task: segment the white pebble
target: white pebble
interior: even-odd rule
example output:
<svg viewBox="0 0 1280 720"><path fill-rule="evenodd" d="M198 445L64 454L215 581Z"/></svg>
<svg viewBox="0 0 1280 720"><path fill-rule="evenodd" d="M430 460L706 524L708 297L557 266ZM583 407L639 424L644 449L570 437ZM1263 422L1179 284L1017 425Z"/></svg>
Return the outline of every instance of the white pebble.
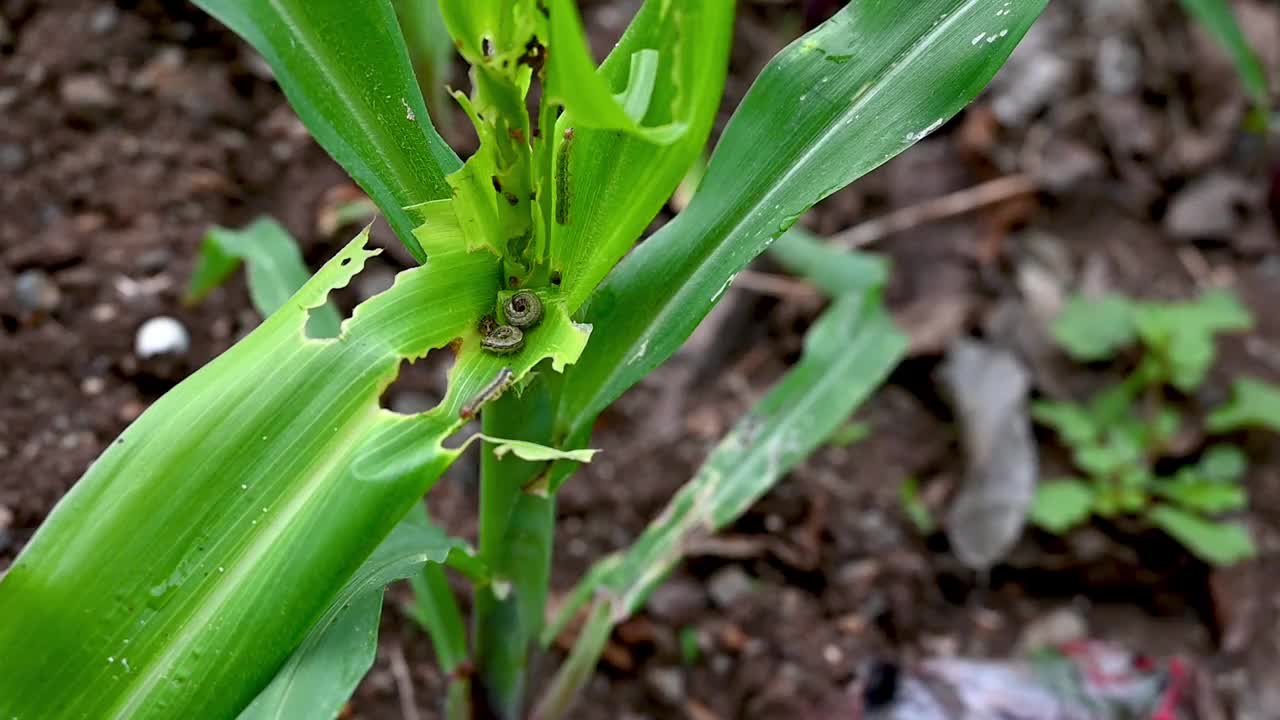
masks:
<svg viewBox="0 0 1280 720"><path fill-rule="evenodd" d="M167 354L183 354L190 348L190 338L188 332L180 322L172 317L160 316L148 320L138 329L135 340L135 353L140 359Z"/></svg>

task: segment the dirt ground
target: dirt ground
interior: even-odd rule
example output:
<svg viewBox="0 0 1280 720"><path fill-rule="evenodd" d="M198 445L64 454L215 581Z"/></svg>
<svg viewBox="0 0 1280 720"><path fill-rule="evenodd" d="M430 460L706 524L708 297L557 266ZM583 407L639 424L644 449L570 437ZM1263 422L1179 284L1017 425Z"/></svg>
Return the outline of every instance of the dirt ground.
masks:
<svg viewBox="0 0 1280 720"><path fill-rule="evenodd" d="M1077 399L1109 378L1107 369L1070 364L1048 343L1040 318L1069 292L1115 290L1149 298L1186 298L1207 287L1233 287L1257 317L1255 331L1226 340L1211 380L1184 408L1202 416L1241 374L1280 381L1280 254L1280 157L1261 135L1244 132L1245 99L1228 58L1168 0L1055 0L988 93L932 137L814 209L802 222L824 235L1003 177L1020 175L1036 189L877 238L870 247L893 260L888 302L912 344L910 356L858 414L872 432L854 445L822 449L722 536L699 546L640 616L618 628L578 718L814 717L854 686L871 658L912 659L949 654L1001 657L1065 626L1148 653L1189 657L1198 669L1197 718L1280 719L1280 441L1265 435L1240 436L1249 455L1250 526L1262 555L1229 570L1212 571L1161 535L1098 524L1057 539L1029 530L1008 558L982 578L959 563L941 532L922 537L900 508L898 484L913 476L938 516L963 475L963 452L936 374L945 349L957 336L979 336L1024 358L1039 396ZM306 135L261 62L230 33L186 3L155 0L0 0L0 451L0 570L7 566L51 508L111 440L161 394L235 342L258 322L238 277L194 307L180 301L202 234L213 224L238 226L265 212L281 220L300 241L313 267L342 245L352 228L330 228L324 212L352 191L346 176ZM736 284L693 343L601 417L594 445L605 451L562 492L553 588L563 593L595 558L627 544L694 470L735 419L798 357L802 334L822 306L800 281L776 282L781 272L763 257ZM353 718L435 718L443 685L425 636L398 611L407 590L395 587L388 595L378 661L348 708ZM742 1L721 126L768 57L835 9L835 2ZM473 537L477 463L464 458L432 492L432 512L455 532ZM1263 0L1235 3L1274 78L1280 76L1280 8ZM133 344L141 323L165 314L181 321L190 347L158 361L138 359ZM383 226L374 236L387 250L340 300L348 306L382 289L410 261ZM387 393L390 407L421 410L442 391L439 369L419 363ZM609 47L636 2L584 3L597 50ZM463 155L475 144L456 113L441 130ZM1046 468L1064 457L1050 434L1036 431ZM697 637L696 659L682 658L680 638ZM535 683L555 664L544 659Z"/></svg>

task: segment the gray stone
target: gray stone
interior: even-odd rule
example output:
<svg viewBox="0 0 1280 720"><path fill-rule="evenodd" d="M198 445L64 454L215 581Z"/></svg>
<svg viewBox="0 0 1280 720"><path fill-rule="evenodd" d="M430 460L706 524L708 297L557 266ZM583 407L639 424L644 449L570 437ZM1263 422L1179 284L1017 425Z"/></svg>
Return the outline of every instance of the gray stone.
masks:
<svg viewBox="0 0 1280 720"><path fill-rule="evenodd" d="M1143 59L1141 51L1131 38L1120 34L1112 34L1103 38L1098 49L1098 54L1094 65L1095 81L1101 90L1108 95L1128 95L1137 91L1141 83Z"/></svg>
<svg viewBox="0 0 1280 720"><path fill-rule="evenodd" d="M1071 64L1064 59L1048 52L1034 54L1024 62L1011 67L1008 81L996 91L991 108L1003 125L1014 127L1024 126L1041 110L1053 100L1067 95L1066 88L1071 76Z"/></svg>
<svg viewBox="0 0 1280 720"><path fill-rule="evenodd" d="M90 18L89 27L94 34L106 34L116 27L120 14L118 9L111 5L104 5L96 10Z"/></svg>
<svg viewBox="0 0 1280 720"><path fill-rule="evenodd" d="M76 75L65 78L59 88L60 97L67 106L74 110L103 110L112 107L116 101L115 94L102 78L96 75Z"/></svg>
<svg viewBox="0 0 1280 720"><path fill-rule="evenodd" d="M23 145L16 143L4 143L0 145L0 171L11 173L15 173L24 169L28 161L29 155L26 149Z"/></svg>
<svg viewBox="0 0 1280 720"><path fill-rule="evenodd" d="M706 594L698 584L682 578L673 578L659 586L649 597L646 607L650 614L659 619L676 626L687 624L697 618L707 605Z"/></svg>
<svg viewBox="0 0 1280 720"><path fill-rule="evenodd" d="M749 576L737 565L729 565L714 573L707 583L709 592L716 605L722 608L728 608L738 603L754 590L754 580Z"/></svg>
<svg viewBox="0 0 1280 720"><path fill-rule="evenodd" d="M57 308L61 300L61 293L58 287L50 277L38 268L22 272L16 277L14 285L14 295L20 307L29 312L50 313Z"/></svg>
<svg viewBox="0 0 1280 720"><path fill-rule="evenodd" d="M1079 188L1085 183L1103 176L1106 169L1106 164L1102 156L1091 146L1061 137L1056 137L1048 141L1043 151L1043 160L1033 169L1036 179L1046 191L1057 194L1066 194Z"/></svg>
<svg viewBox="0 0 1280 720"><path fill-rule="evenodd" d="M1256 199L1252 187L1240 177L1224 173L1211 173L1190 183L1174 196L1164 223L1166 231L1175 238L1183 240L1212 239L1223 240L1230 239L1243 223Z"/></svg>
<svg viewBox="0 0 1280 720"><path fill-rule="evenodd" d="M14 518L13 512L6 506L0 504L0 552L5 552L12 543L12 536L10 531ZM0 577L4 577L1 573Z"/></svg>
<svg viewBox="0 0 1280 720"><path fill-rule="evenodd" d="M671 705L678 706L683 704L686 696L686 686L683 672L674 668L651 668L645 672L645 682L658 698Z"/></svg>
<svg viewBox="0 0 1280 720"><path fill-rule="evenodd" d="M190 348L190 337L184 326L177 320L171 317L159 316L148 320L138 329L135 339L135 354L140 358L145 358L162 355L181 355Z"/></svg>
<svg viewBox="0 0 1280 720"><path fill-rule="evenodd" d="M158 247L146 251L142 253L137 257L136 262L137 267L144 272L150 274L154 274L159 272L171 265L173 257L172 253L168 248L162 247Z"/></svg>
<svg viewBox="0 0 1280 720"><path fill-rule="evenodd" d="M1018 644L1021 651L1028 653L1050 647L1057 646L1086 637L1088 630L1087 622L1081 613L1073 607L1066 606L1054 610L1032 621L1021 632Z"/></svg>

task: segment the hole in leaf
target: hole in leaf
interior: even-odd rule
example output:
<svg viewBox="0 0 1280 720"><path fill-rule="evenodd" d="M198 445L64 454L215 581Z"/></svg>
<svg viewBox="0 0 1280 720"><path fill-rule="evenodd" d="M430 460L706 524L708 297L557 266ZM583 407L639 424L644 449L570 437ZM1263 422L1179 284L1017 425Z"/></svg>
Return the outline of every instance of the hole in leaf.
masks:
<svg viewBox="0 0 1280 720"><path fill-rule="evenodd" d="M402 360L395 380L384 389L380 397L380 407L404 415L412 415L428 411L437 406L446 394L449 371L453 363L454 353L448 350L430 352L426 357L416 361Z"/></svg>
<svg viewBox="0 0 1280 720"><path fill-rule="evenodd" d="M342 320L351 316L357 305L388 289L393 285L396 273L395 268L375 258L366 261L363 270L354 276L348 284L330 291L327 296L326 305L308 310L308 319L305 329L306 337L313 339L333 339L338 337ZM347 264L351 258L343 258L341 264Z"/></svg>
<svg viewBox="0 0 1280 720"><path fill-rule="evenodd" d="M315 340L326 340L339 338L342 318L330 302L319 307L309 309L307 313L307 320L304 331L306 337Z"/></svg>

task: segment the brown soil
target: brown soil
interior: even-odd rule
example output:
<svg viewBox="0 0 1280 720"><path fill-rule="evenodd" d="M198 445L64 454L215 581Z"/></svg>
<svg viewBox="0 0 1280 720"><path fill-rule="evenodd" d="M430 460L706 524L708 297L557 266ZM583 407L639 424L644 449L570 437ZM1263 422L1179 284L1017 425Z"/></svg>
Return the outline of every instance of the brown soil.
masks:
<svg viewBox="0 0 1280 720"><path fill-rule="evenodd" d="M874 431L854 446L820 450L722 537L699 546L644 613L618 629L577 717L811 717L851 688L871 657L909 659L951 653L998 657L1012 652L1028 628L1055 612L1080 615L1091 633L1155 654L1185 654L1205 670L1207 705L1231 717L1269 718L1266 674L1280 657L1275 603L1280 600L1280 443L1266 436L1241 437L1249 453L1250 523L1264 553L1232 571L1211 571L1162 536L1101 525L1059 540L1029 531L1009 559L982 579L957 562L941 532L922 537L900 510L898 482L916 476L937 513L964 473L958 437L934 376L944 346L963 333L998 339L1030 358L1039 394L1076 397L1105 380L1106 370L1066 364L1038 336L1010 331L1009 316L1026 320L1035 299L1025 280L1028 264L1048 265L1065 288L1115 289L1148 297L1186 297L1211 284L1233 285L1259 318L1255 332L1226 342L1213 377L1187 407L1190 413L1219 403L1238 374L1280 379L1280 271L1273 210L1265 204L1277 157L1212 109L1244 107L1231 68L1169 2L1157 2L1130 26L1146 59L1140 89L1102 100L1087 59L1103 40L1075 7L1052 6L1057 21L1085 28L1061 53L1076 60L1050 106L1005 127L993 115L1002 85L930 139L820 206L804 220L824 234L1027 166L1028 157L1059 173L1049 191L889 236L875 246L895 261L889 302L913 341L913 353L859 414ZM230 33L185 3L0 0L0 402L0 569L6 566L51 508L110 440L168 388L230 346L258 322L239 278L190 308L180 301L203 232L213 224L236 226L267 213L285 222L314 266L339 247L350 231L321 232L319 216L332 199L350 190L346 176L307 136L258 60ZM603 415L595 444L605 450L562 494L553 588L563 593L596 557L626 545L695 469L728 427L794 359L818 304L735 287L727 296L719 354L682 353ZM350 705L351 718L399 718L410 701L421 718L435 717L443 685L424 635L398 613L404 587L389 592L378 662ZM835 4L824 2L743 2L723 120L769 56ZM1217 173L1244 187L1226 230L1196 241L1175 239L1169 215L1195 181ZM462 535L473 531L476 463L468 458L454 467L432 496L433 513ZM136 358L133 337L144 320L161 315L177 317L190 334L190 350L161 362ZM1280 10L1261 2L1240 2L1258 47L1280 48ZM351 303L409 260L383 228L375 238L389 250L345 301ZM421 364L394 388L388 402L417 403L439 389L439 375ZM634 2L592 2L587 21L605 47ZM53 284L38 308L19 292L19 277ZM390 668L402 654L410 671L412 702ZM443 132L464 153L472 141L456 121ZM1069 178L1066 157L1094 162L1092 172ZM681 658L681 633L697 636L697 658ZM1040 449L1050 466L1061 453L1044 433ZM1159 50L1186 46L1190 59ZM766 259L752 269L776 272Z"/></svg>

